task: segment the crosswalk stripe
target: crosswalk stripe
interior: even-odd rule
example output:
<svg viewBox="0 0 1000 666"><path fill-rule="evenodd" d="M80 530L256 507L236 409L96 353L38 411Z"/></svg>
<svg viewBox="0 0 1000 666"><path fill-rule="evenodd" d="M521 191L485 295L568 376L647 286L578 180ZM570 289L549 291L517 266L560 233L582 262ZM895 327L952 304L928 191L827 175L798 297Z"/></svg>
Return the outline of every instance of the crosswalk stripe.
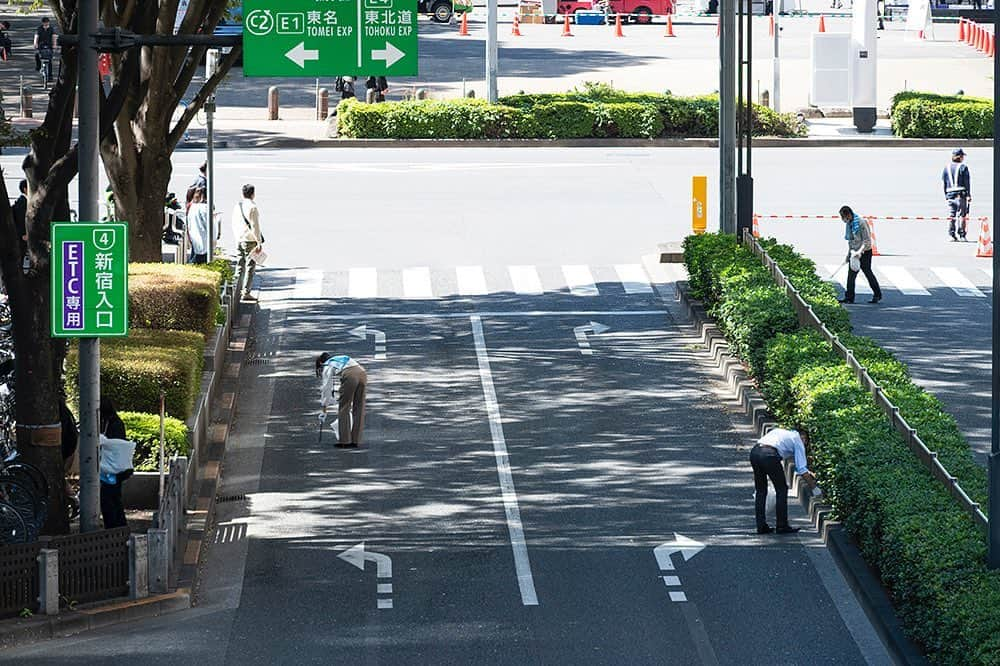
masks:
<svg viewBox="0 0 1000 666"><path fill-rule="evenodd" d="M926 296L931 294L919 282L905 267L892 265L879 266L879 271L893 286L904 294L909 295L919 295Z"/></svg>
<svg viewBox="0 0 1000 666"><path fill-rule="evenodd" d="M348 294L349 298L377 298L378 294L378 282L377 269L373 268L351 268L349 272L349 279Z"/></svg>
<svg viewBox="0 0 1000 666"><path fill-rule="evenodd" d="M410 299L430 299L434 298L431 283L429 267L416 267L414 268L408 268L403 270L403 279L404 297Z"/></svg>
<svg viewBox="0 0 1000 666"><path fill-rule="evenodd" d="M293 295L297 299L317 299L322 297L323 271L319 270L304 269L296 272Z"/></svg>
<svg viewBox="0 0 1000 666"><path fill-rule="evenodd" d="M626 294L645 294L652 293L653 289L642 265L636 264L629 264L627 265L616 265L615 268L618 277L622 284Z"/></svg>
<svg viewBox="0 0 1000 666"><path fill-rule="evenodd" d="M484 295L489 293L486 283L484 272L482 266L457 266L456 271L458 282L458 289L460 294L465 296Z"/></svg>
<svg viewBox="0 0 1000 666"><path fill-rule="evenodd" d="M515 293L525 295L540 295L544 293L539 276L534 266L509 266L508 270L514 289Z"/></svg>
<svg viewBox="0 0 1000 666"><path fill-rule="evenodd" d="M562 270L571 294L575 296L598 296L599 292L588 265L563 265Z"/></svg>
<svg viewBox="0 0 1000 666"><path fill-rule="evenodd" d="M836 281L846 290L847 284L848 269L846 263L839 266L832 264L826 264L825 268L827 275L823 277L828 277L835 272L832 278L828 278ZM863 274L859 274L859 278L855 281L855 293L869 295L873 293L863 276Z"/></svg>
<svg viewBox="0 0 1000 666"><path fill-rule="evenodd" d="M932 267L931 269L945 285L953 290L957 295L967 297L985 297L985 294L981 291L967 278L956 268L950 267Z"/></svg>

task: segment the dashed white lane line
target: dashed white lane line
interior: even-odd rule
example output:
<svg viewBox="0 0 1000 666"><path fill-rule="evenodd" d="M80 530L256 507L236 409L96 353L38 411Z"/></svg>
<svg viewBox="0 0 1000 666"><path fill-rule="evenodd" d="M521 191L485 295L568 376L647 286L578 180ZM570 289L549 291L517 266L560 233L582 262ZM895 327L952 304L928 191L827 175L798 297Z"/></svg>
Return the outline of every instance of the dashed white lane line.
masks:
<svg viewBox="0 0 1000 666"><path fill-rule="evenodd" d="M892 285L904 294L909 295L916 295L927 296L931 293L922 286L918 280L904 267L891 265L881 266L879 270Z"/></svg>
<svg viewBox="0 0 1000 666"><path fill-rule="evenodd" d="M615 269L619 279L622 284L626 294L648 294L654 292L648 276L642 266L638 264L628 264L626 265L616 265Z"/></svg>
<svg viewBox="0 0 1000 666"><path fill-rule="evenodd" d="M322 297L323 270L304 269L297 272L295 278L293 297L299 299L318 299Z"/></svg>
<svg viewBox="0 0 1000 666"><path fill-rule="evenodd" d="M486 283L484 272L482 266L457 266L456 271L459 293L464 296L484 295L489 293Z"/></svg>
<svg viewBox="0 0 1000 666"><path fill-rule="evenodd" d="M588 265L563 265L562 269L566 282L571 294L575 296L599 296L599 292Z"/></svg>
<svg viewBox="0 0 1000 666"><path fill-rule="evenodd" d="M515 293L522 295L541 295L544 293L539 276L534 266L509 266L508 270L514 289Z"/></svg>
<svg viewBox="0 0 1000 666"><path fill-rule="evenodd" d="M348 294L349 298L372 299L378 297L378 281L377 270L374 268L351 268L349 272L349 279Z"/></svg>
<svg viewBox="0 0 1000 666"><path fill-rule="evenodd" d="M404 294L404 297L408 299L434 299L431 283L430 271L428 267L405 268L402 273Z"/></svg>
<svg viewBox="0 0 1000 666"><path fill-rule="evenodd" d="M933 267L932 270L945 285L953 290L957 295L965 297L985 297L985 294L980 290L956 268L952 267Z"/></svg>

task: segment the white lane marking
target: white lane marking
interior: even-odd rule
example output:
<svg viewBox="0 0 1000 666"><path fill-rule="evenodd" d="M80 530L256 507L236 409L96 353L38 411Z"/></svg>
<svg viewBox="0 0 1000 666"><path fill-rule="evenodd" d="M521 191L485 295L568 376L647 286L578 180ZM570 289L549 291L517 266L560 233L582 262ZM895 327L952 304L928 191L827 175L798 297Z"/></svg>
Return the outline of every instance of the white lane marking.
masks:
<svg viewBox="0 0 1000 666"><path fill-rule="evenodd" d="M645 294L652 293L653 289L648 276L642 266L637 264L628 264L626 265L616 265L615 270L622 284L626 294Z"/></svg>
<svg viewBox="0 0 1000 666"><path fill-rule="evenodd" d="M294 286L293 297L297 299L318 299L322 297L322 293L323 271L319 270L306 269L297 271Z"/></svg>
<svg viewBox="0 0 1000 666"><path fill-rule="evenodd" d="M377 599L377 609L393 609L393 599Z"/></svg>
<svg viewBox="0 0 1000 666"><path fill-rule="evenodd" d="M484 272L482 266L457 266L456 271L458 282L458 288L460 295L466 296L483 295L488 294Z"/></svg>
<svg viewBox="0 0 1000 666"><path fill-rule="evenodd" d="M919 282L905 267L892 265L881 266L879 271L893 286L904 294L909 295L916 295L927 296L931 293L923 287Z"/></svg>
<svg viewBox="0 0 1000 666"><path fill-rule="evenodd" d="M955 267L932 267L931 269L945 285L953 290L957 295L965 297L985 297L985 294L981 291Z"/></svg>
<svg viewBox="0 0 1000 666"><path fill-rule="evenodd" d="M403 279L404 297L408 299L430 299L434 298L431 284L430 271L428 267L417 267L403 270Z"/></svg>
<svg viewBox="0 0 1000 666"><path fill-rule="evenodd" d="M377 594L391 594L393 591L393 587L391 583L377 583Z"/></svg>
<svg viewBox="0 0 1000 666"><path fill-rule="evenodd" d="M563 265L562 269L566 282L571 294L575 296L598 296L599 292L589 267L585 265Z"/></svg>
<svg viewBox="0 0 1000 666"><path fill-rule="evenodd" d="M523 295L541 295L544 293L539 276L534 266L509 266L508 270L514 289L515 293Z"/></svg>
<svg viewBox="0 0 1000 666"><path fill-rule="evenodd" d="M830 274L836 272L831 279L838 282L845 291L847 287L848 268L846 264L842 264L839 266L832 264L827 264L825 267L826 275L822 277L829 278ZM864 294L869 295L873 294L863 274L860 272L855 284L855 294Z"/></svg>
<svg viewBox="0 0 1000 666"><path fill-rule="evenodd" d="M687 602L686 594L681 591L672 591L668 593L671 601L676 602Z"/></svg>
<svg viewBox="0 0 1000 666"><path fill-rule="evenodd" d="M668 314L668 310L662 309L652 310L618 311L573 310L561 311L482 311L477 314L483 317L495 317L499 318L512 317L577 317L612 316L656 316ZM366 313L355 313L337 314L333 313L324 315L325 319L337 320L344 319L350 320L369 319L403 320L410 319L454 319L467 317L469 313Z"/></svg>
<svg viewBox="0 0 1000 666"><path fill-rule="evenodd" d="M348 296L351 298L377 298L378 292L378 282L377 269L373 268L351 268L349 272L349 277Z"/></svg>
<svg viewBox="0 0 1000 666"><path fill-rule="evenodd" d="M662 576L663 579L666 586L680 586L681 584L680 580L678 576Z"/></svg>
<svg viewBox="0 0 1000 666"><path fill-rule="evenodd" d="M513 552L516 573L523 605L530 606L539 605L533 579L508 453L505 440L499 404L496 393L480 315L472 315L470 319L472 327L482 386L489 420L500 487L505 510L509 536Z"/></svg>

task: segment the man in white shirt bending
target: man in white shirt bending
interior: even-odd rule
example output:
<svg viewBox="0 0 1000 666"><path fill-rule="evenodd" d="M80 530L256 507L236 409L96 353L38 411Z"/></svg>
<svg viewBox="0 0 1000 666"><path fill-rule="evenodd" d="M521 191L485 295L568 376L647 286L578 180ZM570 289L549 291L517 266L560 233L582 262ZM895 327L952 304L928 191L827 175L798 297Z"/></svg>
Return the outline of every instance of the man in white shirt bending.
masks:
<svg viewBox="0 0 1000 666"><path fill-rule="evenodd" d="M808 439L806 433L795 430L773 429L758 442L750 451L750 462L754 473L755 491L755 509L757 532L762 535L774 532L781 534L798 532L799 528L791 527L788 522L787 502L788 488L783 465L784 459L794 459L795 469L811 487L815 487L815 478L807 466L804 436ZM776 527L772 528L766 523L765 510L769 477L774 487L776 495Z"/></svg>

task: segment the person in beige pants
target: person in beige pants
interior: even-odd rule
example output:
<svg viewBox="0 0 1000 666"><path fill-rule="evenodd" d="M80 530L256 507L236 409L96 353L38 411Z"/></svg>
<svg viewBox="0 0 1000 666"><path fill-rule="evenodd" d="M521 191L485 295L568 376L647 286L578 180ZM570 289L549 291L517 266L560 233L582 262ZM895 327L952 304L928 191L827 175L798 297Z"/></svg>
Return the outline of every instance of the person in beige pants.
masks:
<svg viewBox="0 0 1000 666"><path fill-rule="evenodd" d="M321 423L325 422L328 404L332 401L336 387L336 381L339 377L338 418L338 427L339 440L335 447L340 448L356 448L361 444L364 425L367 373L361 365L346 355L333 356L325 352L318 356L315 362L315 370L317 377L322 377L321 396L322 410L318 416Z"/></svg>

